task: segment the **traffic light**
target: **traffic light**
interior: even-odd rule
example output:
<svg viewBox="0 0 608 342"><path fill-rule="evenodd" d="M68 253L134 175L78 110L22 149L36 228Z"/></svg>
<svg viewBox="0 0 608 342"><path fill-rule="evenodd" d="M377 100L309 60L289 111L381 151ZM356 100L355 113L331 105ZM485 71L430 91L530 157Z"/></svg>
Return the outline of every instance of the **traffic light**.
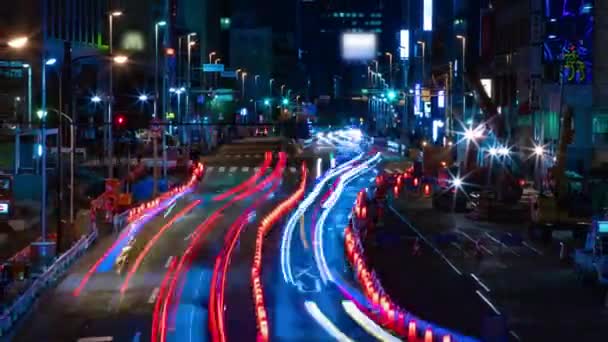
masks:
<svg viewBox="0 0 608 342"><path fill-rule="evenodd" d="M117 128L124 128L124 125L125 127L127 121L125 116L124 114L121 114L117 115L115 120Z"/></svg>

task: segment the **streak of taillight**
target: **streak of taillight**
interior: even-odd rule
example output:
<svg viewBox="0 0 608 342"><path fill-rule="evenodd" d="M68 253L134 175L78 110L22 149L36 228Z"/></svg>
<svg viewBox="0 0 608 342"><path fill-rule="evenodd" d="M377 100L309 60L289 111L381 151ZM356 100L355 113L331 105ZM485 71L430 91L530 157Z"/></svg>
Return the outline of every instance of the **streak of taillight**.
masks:
<svg viewBox="0 0 608 342"><path fill-rule="evenodd" d="M242 191L248 187L254 184L259 179L263 176L270 165L272 161L272 152L265 152L265 159L262 165L258 171L254 175L254 176L249 179L245 182L238 185L230 189L223 193L218 195L213 198L214 201L220 201L225 199L237 193Z"/></svg>
<svg viewBox="0 0 608 342"><path fill-rule="evenodd" d="M153 318L151 336L151 342L158 342L159 319L159 315L161 314L161 306L163 301L162 299L166 291L167 286L177 262L177 260L173 259L161 283L158 295L155 304L153 314Z"/></svg>
<svg viewBox="0 0 608 342"><path fill-rule="evenodd" d="M159 229L159 230L145 246L143 250L139 254L134 264L130 268L120 289L122 295L128 288L130 280L137 270L145 257L154 246L158 240L163 234L166 230L170 228L177 220L181 218L195 207L200 204L201 200L196 200L189 205L174 216L169 222Z"/></svg>

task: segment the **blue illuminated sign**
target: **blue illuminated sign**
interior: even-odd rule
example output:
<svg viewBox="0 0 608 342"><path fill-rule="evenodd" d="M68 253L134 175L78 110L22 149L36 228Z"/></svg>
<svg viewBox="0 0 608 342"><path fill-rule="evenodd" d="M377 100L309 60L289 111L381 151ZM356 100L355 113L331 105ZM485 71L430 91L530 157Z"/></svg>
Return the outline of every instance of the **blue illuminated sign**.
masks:
<svg viewBox="0 0 608 342"><path fill-rule="evenodd" d="M608 233L608 221L599 221L598 224L598 232L601 233Z"/></svg>
<svg viewBox="0 0 608 342"><path fill-rule="evenodd" d="M438 92L438 108L445 108L445 90L444 92L443 90Z"/></svg>

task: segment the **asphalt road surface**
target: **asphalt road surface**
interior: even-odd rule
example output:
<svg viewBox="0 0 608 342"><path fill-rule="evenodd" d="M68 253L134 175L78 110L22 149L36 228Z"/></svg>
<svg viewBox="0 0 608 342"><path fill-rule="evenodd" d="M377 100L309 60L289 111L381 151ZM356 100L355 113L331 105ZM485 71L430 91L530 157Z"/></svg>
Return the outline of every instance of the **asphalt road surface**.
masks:
<svg viewBox="0 0 608 342"><path fill-rule="evenodd" d="M434 316L447 324L473 332L474 325L479 323L479 316L471 313L479 312L475 301L462 301L478 291L484 295L507 320L511 340L534 341L603 341L608 333L606 322L608 318L604 303L604 290L582 284L576 277L571 260L559 260L560 248L558 241L545 245L528 240L526 224L506 224L472 221L463 215L432 210L430 200L416 195L410 195L395 202L394 207L399 214L390 215L386 228L402 239L396 244L384 243L377 258L379 271L386 289L400 298L404 303L415 307L431 321ZM423 258L414 258L410 256L412 232L412 226L430 241L431 245L423 244ZM439 252L463 275L459 276L445 260L434 266L423 267L429 257L438 260ZM402 272L395 272L395 262L390 262L388 254L394 255L401 249L399 268ZM467 308L467 315L445 315L463 308ZM421 286L402 281L407 277L415 277ZM480 242L481 258L476 256L476 241ZM573 244L565 242L570 249L566 251L566 255L572 252ZM470 284L464 288L453 284ZM408 298L407 292L417 294ZM404 261L417 259L418 263ZM455 303L455 307L450 306L445 303ZM447 276L457 280L448 281Z"/></svg>
<svg viewBox="0 0 608 342"><path fill-rule="evenodd" d="M114 242L115 236L100 239L95 247L74 266L54 290L50 291L41 298L31 314L21 323L12 340L17 341L73 341L87 337L111 336L116 341L149 340L155 299L158 295L158 289L172 260L180 257L189 244L195 229L224 203L213 201L213 197L244 181L254 174L263 161L265 151L277 152L280 148L279 144L255 142L225 147L227 151L240 151L243 157L222 150L212 161L206 161L207 171L203 180L195 190L179 199L171 206L150 219L139 231L127 267L119 275L111 260L103 262L97 272L93 273L78 297L73 294L87 272ZM222 228L227 226L255 199L255 195L241 201L235 202L224 212L212 233L204 240L206 248L213 249L223 245ZM153 245L132 277L125 291L121 292L129 268L145 246L163 227L167 228ZM184 290L183 302L191 298L188 291ZM206 326L205 322L199 322L199 326ZM286 175L293 172L288 167Z"/></svg>

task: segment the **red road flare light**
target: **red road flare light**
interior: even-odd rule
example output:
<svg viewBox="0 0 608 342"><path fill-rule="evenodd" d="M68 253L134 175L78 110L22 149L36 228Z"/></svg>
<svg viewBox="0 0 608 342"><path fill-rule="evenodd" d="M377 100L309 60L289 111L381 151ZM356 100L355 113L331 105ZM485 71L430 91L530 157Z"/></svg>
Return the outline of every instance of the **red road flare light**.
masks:
<svg viewBox="0 0 608 342"><path fill-rule="evenodd" d="M525 180L524 179L520 179L519 182L519 184L522 188L525 184Z"/></svg>
<svg viewBox="0 0 608 342"><path fill-rule="evenodd" d="M418 187L419 183L419 179L416 177L415 179L414 177L413 183L414 187Z"/></svg>
<svg viewBox="0 0 608 342"><path fill-rule="evenodd" d="M429 195L430 197L430 186L429 184L425 184L424 187L424 195L428 197Z"/></svg>
<svg viewBox="0 0 608 342"><path fill-rule="evenodd" d="M416 322L414 321L410 321L408 324L408 339L414 340L417 336L417 331Z"/></svg>

